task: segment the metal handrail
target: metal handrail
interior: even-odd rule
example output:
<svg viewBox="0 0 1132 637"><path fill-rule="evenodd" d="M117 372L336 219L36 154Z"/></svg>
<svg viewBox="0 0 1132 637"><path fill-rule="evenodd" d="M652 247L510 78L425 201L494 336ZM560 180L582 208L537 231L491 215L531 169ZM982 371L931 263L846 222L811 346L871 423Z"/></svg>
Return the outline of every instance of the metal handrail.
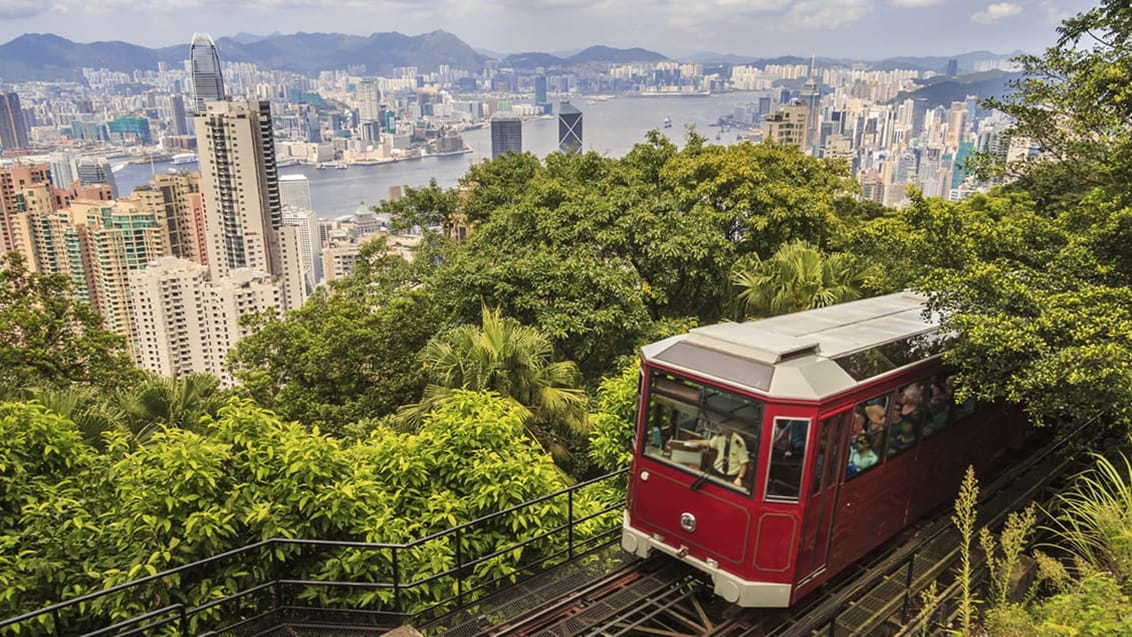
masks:
<svg viewBox="0 0 1132 637"><path fill-rule="evenodd" d="M393 607L387 611L390 616L404 617L402 602L404 592L446 577L456 577L457 594L427 607L426 611L456 599L462 604L465 596L493 585L509 577L499 577L464 590L464 580L470 578L469 568L504 555L510 551L566 532L570 546L563 551L557 551L520 568L527 571L534 565L543 566L565 554L568 560L576 556L574 526L619 509L623 504L608 505L595 512L578 518L574 517L573 497L575 492L598 483L615 479L627 473L627 468L593 478L549 494L532 499L405 543L395 543L282 538L278 537L261 541L101 590L95 591L36 610L0 621L0 629L51 615L55 620L55 634L62 634L58 624L61 613L79 605L212 565L218 562L244 556L251 552L267 549L272 563L266 578L261 578L251 587L194 608L185 608L183 604L176 604L149 611L124 622L128 626L156 613L178 609L182 630L187 630L186 618L264 590L273 589L273 608L281 607L281 586L368 588L372 590L392 590L394 594ZM275 549L280 546L343 548L391 552L392 582L345 582L282 577ZM465 561L459 539L463 533L508 515L564 496L568 498L567 523L485 555ZM401 576L404 561L398 559L399 552L412 549L451 536L457 537L456 563L453 567L418 580L403 582ZM599 530L595 537L604 537L610 534L610 530ZM595 539L588 537L577 539L584 545ZM114 627L106 627L98 632L103 632Z"/></svg>

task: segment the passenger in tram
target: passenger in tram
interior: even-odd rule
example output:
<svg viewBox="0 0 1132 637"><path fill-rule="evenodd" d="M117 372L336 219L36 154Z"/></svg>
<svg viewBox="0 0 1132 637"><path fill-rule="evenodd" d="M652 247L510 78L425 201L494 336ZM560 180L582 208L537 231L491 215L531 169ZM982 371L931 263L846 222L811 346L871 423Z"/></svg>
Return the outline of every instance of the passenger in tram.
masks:
<svg viewBox="0 0 1132 637"><path fill-rule="evenodd" d="M889 457L907 449L914 445L916 441L915 426L910 420L902 420L893 425L893 435L889 447Z"/></svg>
<svg viewBox="0 0 1132 637"><path fill-rule="evenodd" d="M952 404L952 397L949 390L941 379L937 378L931 383L928 407L929 416L924 429L925 436L945 428L949 422L950 412Z"/></svg>
<svg viewBox="0 0 1132 637"><path fill-rule="evenodd" d="M855 440L864 438L867 432L867 419L861 405L859 405L854 409L853 416L853 422L852 439Z"/></svg>
<svg viewBox="0 0 1132 637"><path fill-rule="evenodd" d="M773 447L775 451L788 458L797 455L801 455L805 448L807 428L803 426L797 426L793 420L777 420L773 442Z"/></svg>
<svg viewBox="0 0 1132 637"><path fill-rule="evenodd" d="M725 479L736 486L746 488L743 483L748 474L750 462L749 454L746 442L740 433L726 426L722 426L720 432L709 439L689 440L686 444L710 448L715 451L715 458L712 468L714 474Z"/></svg>
<svg viewBox="0 0 1132 637"><path fill-rule="evenodd" d="M898 401L896 405L897 409L896 417L899 422L910 422L915 426L922 425L925 418L925 406L923 386L919 384L912 384L905 387L900 391Z"/></svg>
<svg viewBox="0 0 1132 637"><path fill-rule="evenodd" d="M872 449L867 439L862 437L856 440L853 444L849 459L849 463L847 469L847 477L851 477L862 471L871 467L877 464L879 460L876 454Z"/></svg>

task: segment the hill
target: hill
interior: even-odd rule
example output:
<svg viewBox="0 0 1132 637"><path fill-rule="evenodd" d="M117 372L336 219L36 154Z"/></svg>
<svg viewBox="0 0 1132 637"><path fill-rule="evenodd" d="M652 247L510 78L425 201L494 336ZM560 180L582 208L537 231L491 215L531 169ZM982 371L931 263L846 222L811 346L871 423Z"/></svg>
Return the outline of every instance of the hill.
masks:
<svg viewBox="0 0 1132 637"><path fill-rule="evenodd" d="M638 47L627 49L621 49L605 46L592 46L568 57L561 57L547 53L537 52L529 52L511 55L502 60L503 65L515 68L558 67L596 63L606 63L657 62L670 59L659 53Z"/></svg>
<svg viewBox="0 0 1132 637"><path fill-rule="evenodd" d="M938 106L949 107L952 101L962 101L969 95L976 95L981 98L1000 97L1008 92L1008 83L1012 80L1020 78L1021 74L996 70L960 76L954 78L939 76L921 82L922 86L914 91L899 93L890 103L897 103L909 98L926 98L929 109Z"/></svg>

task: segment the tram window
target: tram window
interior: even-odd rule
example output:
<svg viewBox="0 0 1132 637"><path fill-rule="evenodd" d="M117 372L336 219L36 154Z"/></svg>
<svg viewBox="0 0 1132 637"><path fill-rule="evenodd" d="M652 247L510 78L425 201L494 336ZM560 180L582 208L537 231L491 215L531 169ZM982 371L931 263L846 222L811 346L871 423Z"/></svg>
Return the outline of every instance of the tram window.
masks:
<svg viewBox="0 0 1132 637"><path fill-rule="evenodd" d="M767 475L766 498L772 500L797 502L801 491L802 469L804 464L810 421L804 419L776 418L774 422L774 437Z"/></svg>
<svg viewBox="0 0 1132 637"><path fill-rule="evenodd" d="M813 456L813 461L811 467L811 495L817 494L821 490L823 485L828 486L832 484L835 478L835 468L840 440L834 437L841 432L837 426L839 419L844 418L847 414L843 413L822 420L819 429L815 435L817 439L817 448Z"/></svg>
<svg viewBox="0 0 1132 637"><path fill-rule="evenodd" d="M889 438L887 448L888 457L892 457L910 449L915 445L926 416L925 388L923 383L916 382L903 386L897 391L890 420L892 424L889 429Z"/></svg>
<svg viewBox="0 0 1132 637"><path fill-rule="evenodd" d="M653 371L647 399L643 452L645 456L701 474L715 482L750 493L755 471L752 459L757 450L763 407L759 401L725 390L668 374Z"/></svg>
<svg viewBox="0 0 1132 637"><path fill-rule="evenodd" d="M858 404L854 410L854 429L849 448L846 475L847 479L854 477L878 464L883 456L888 420L888 406L892 401L887 393Z"/></svg>
<svg viewBox="0 0 1132 637"><path fill-rule="evenodd" d="M923 429L923 436L927 437L946 428L951 424L954 411L954 401L952 384L946 376L938 375L928 382L928 390L927 415Z"/></svg>

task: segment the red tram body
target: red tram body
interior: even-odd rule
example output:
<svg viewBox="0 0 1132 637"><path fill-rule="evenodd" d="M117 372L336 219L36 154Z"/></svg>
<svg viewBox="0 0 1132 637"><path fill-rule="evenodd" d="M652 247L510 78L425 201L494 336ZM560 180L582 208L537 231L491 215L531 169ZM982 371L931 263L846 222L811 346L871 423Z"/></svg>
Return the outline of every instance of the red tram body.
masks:
<svg viewBox="0 0 1132 637"><path fill-rule="evenodd" d="M944 342L936 318L926 316L924 296L900 293L767 319L702 327L642 348L642 392L622 540L622 548L643 558L658 551L692 565L711 576L716 594L743 607L787 607L948 498L953 498L968 464L983 471L1009 448L1022 444L1023 421L1011 411L954 402L950 375L938 360Z"/></svg>

